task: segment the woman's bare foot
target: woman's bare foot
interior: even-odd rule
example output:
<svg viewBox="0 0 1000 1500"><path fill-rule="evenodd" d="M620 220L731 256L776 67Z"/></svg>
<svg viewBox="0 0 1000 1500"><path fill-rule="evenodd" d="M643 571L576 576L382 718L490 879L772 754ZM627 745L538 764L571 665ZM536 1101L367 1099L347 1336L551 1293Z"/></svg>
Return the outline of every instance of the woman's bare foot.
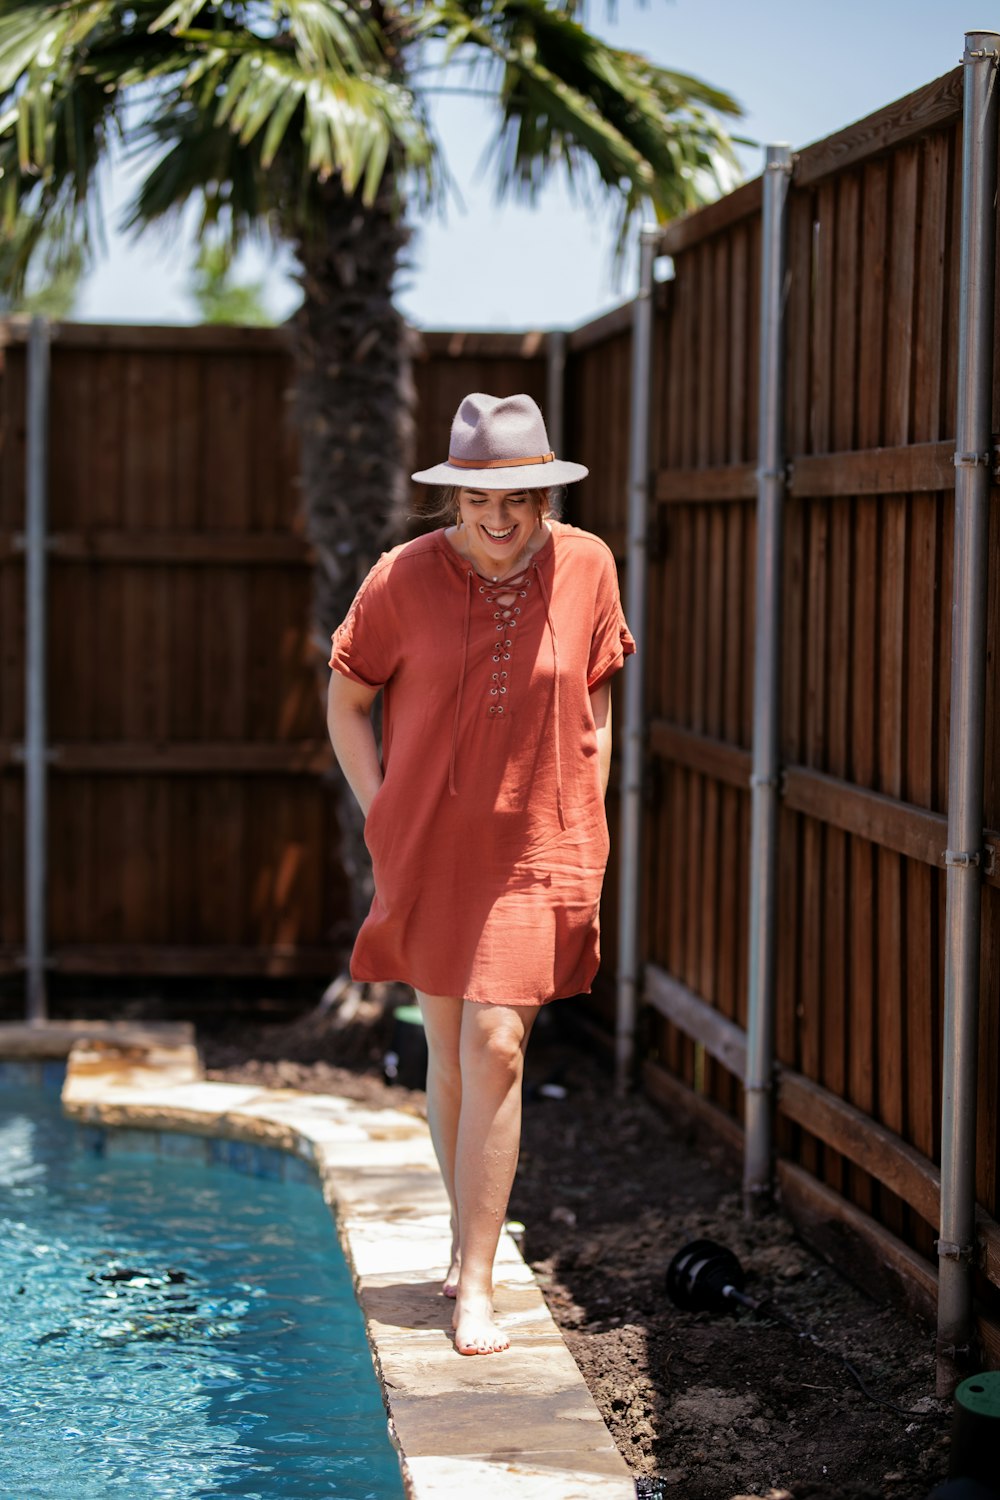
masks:
<svg viewBox="0 0 1000 1500"><path fill-rule="evenodd" d="M457 1352L464 1355L489 1354L506 1350L510 1347L509 1339L496 1324L491 1298L483 1294L463 1292L460 1286L453 1316L454 1340Z"/></svg>

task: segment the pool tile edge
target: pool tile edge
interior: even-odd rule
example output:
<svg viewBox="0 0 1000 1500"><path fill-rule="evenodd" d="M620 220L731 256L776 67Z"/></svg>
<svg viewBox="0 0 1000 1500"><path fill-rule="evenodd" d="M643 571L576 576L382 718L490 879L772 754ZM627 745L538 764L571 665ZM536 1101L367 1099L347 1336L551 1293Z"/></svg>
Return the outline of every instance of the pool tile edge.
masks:
<svg viewBox="0 0 1000 1500"><path fill-rule="evenodd" d="M509 1325L513 1348L502 1356L463 1358L455 1353L449 1333L451 1306L438 1292L449 1252L448 1206L425 1122L401 1111L376 1109L334 1096L206 1081L189 1038L152 1038L145 1052L133 1036L120 1048L106 1034L71 1038L63 1102L66 1112L90 1125L219 1136L293 1153L316 1167L325 1200L334 1207L339 1235L353 1275L409 1500L464 1500L471 1493L502 1500L635 1500L633 1480L546 1305L535 1278L506 1234L497 1259L497 1304L500 1321Z"/></svg>

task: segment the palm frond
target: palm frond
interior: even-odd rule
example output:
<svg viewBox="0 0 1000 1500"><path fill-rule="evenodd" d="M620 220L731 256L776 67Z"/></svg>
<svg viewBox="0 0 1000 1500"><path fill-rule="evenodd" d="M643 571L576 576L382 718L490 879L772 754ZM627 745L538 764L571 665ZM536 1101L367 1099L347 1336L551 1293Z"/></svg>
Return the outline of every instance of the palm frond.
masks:
<svg viewBox="0 0 1000 1500"><path fill-rule="evenodd" d="M422 208L439 199L446 171L431 128L425 95L407 81L428 46L445 62L467 59L494 93L499 118L492 153L499 193L534 199L553 172L563 171L576 192L589 192L595 182L621 207L620 236L640 208L663 220L693 206L738 173L732 143L722 122L741 113L731 96L693 77L656 66L640 55L614 49L583 28L581 0L402 0L378 8L359 0L3 0L0 35L0 224L10 229L25 212L49 217L86 245L100 232L94 216L99 171L116 141L143 163L146 177L126 222L133 228L171 217L200 195L204 222L227 220L237 239L277 216L287 226L308 222L319 189L333 177L370 206L387 178ZM33 254L29 233L15 243Z"/></svg>
<svg viewBox="0 0 1000 1500"><path fill-rule="evenodd" d="M689 75L656 66L642 55L614 48L584 29L573 13L581 8L539 0L496 0L488 6L476 0L445 0L420 9L420 38L443 44L447 58L464 56L496 90L500 118L490 154L500 197L514 195L533 201L555 169L563 171L572 189L581 193L595 179L620 206L619 245L636 213L651 212L661 223L728 189L741 173L724 118L738 118L743 110L730 94Z"/></svg>
<svg viewBox="0 0 1000 1500"><path fill-rule="evenodd" d="M147 178L127 216L126 228L178 213L199 194L207 221L229 212L237 236L254 232L253 215L280 212L287 224L310 197L308 178L320 183L338 174L346 191L372 203L387 168L425 205L434 199L437 149L422 101L403 86L370 9L352 0L264 0L255 6L172 0L9 0L0 19L0 214L8 230L30 202L33 212L56 213L66 233L88 244L95 238L92 212L94 177L114 138L135 158L150 153ZM18 255L36 253L31 236L20 237ZM292 183L295 202L278 202ZM282 171L266 179L280 157Z"/></svg>

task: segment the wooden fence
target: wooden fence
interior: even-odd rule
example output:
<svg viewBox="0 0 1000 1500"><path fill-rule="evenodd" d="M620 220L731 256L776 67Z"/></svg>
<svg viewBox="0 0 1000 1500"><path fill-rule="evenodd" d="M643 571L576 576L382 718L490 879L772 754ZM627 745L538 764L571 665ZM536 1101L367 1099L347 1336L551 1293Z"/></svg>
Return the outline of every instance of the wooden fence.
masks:
<svg viewBox="0 0 1000 1500"><path fill-rule="evenodd" d="M311 639L311 553L303 538L294 436L285 420L291 356L281 330L56 326L51 331L48 539L48 963L61 974L330 976L349 920L324 712L328 642ZM24 596L26 324L11 319L0 336L0 971L14 976L24 966ZM526 388L543 400L546 375L543 335L425 335L415 368L422 407L432 418L422 426L416 462L431 463L461 394L471 387Z"/></svg>
<svg viewBox="0 0 1000 1500"><path fill-rule="evenodd" d="M780 1180L787 1204L826 1249L931 1310L938 1185L954 470L961 78L960 70L796 157L790 196L785 430L790 463L784 550L778 1007ZM280 333L61 328L52 344L50 932L54 962L68 971L327 974L345 907L322 712L325 643L309 640L310 559L298 518L294 447L283 421L289 359ZM745 1044L753 647L760 181L672 227L666 238L675 276L658 288L653 369L647 689L649 766L643 879L645 1078L647 1089L738 1137ZM0 969L21 959L22 566L24 337L8 327L0 390L0 823ZM1000 893L997 846L1000 823L1000 506L991 513L978 1166L985 1340L997 1360L1000 1272ZM631 319L628 307L568 335L565 351L565 451L590 466L591 478L570 493L570 516L624 551ZM470 389L547 393L547 340L541 335L423 334L416 361L421 465L432 462L459 398ZM616 903L614 853L604 906L604 971L591 1011L599 1026L612 1018Z"/></svg>
<svg viewBox="0 0 1000 1500"><path fill-rule="evenodd" d="M830 1248L876 1246L876 1260L929 1310L933 1303L932 1247L938 1218L954 480L961 140L961 68L795 159L789 199L784 431L790 462L784 525L777 1049L781 1179L786 1198ZM707 1113L721 1129L740 1120L746 1025L757 371L761 185L759 180L666 231L675 270L657 326L658 373L652 389L656 557L650 571L652 647L646 661L652 770L645 894L646 999L656 1014L645 1071L651 1089ZM997 1099L1000 1082L1000 871L996 858L1000 812L1000 510L993 504L990 531L990 583L977 1196L985 1208L983 1302L996 1318L1000 1267ZM983 1324L993 1359L1000 1357L1000 1325Z"/></svg>

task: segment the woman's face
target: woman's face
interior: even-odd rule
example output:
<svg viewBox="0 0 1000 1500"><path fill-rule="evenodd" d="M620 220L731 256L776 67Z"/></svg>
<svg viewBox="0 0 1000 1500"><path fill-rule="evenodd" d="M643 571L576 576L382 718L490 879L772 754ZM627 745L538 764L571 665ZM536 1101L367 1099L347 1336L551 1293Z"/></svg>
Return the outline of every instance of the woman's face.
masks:
<svg viewBox="0 0 1000 1500"><path fill-rule="evenodd" d="M530 490L481 490L461 488L458 495L458 510L472 547L485 559L502 568L518 556L527 545L538 523L540 512L537 502L539 492Z"/></svg>

